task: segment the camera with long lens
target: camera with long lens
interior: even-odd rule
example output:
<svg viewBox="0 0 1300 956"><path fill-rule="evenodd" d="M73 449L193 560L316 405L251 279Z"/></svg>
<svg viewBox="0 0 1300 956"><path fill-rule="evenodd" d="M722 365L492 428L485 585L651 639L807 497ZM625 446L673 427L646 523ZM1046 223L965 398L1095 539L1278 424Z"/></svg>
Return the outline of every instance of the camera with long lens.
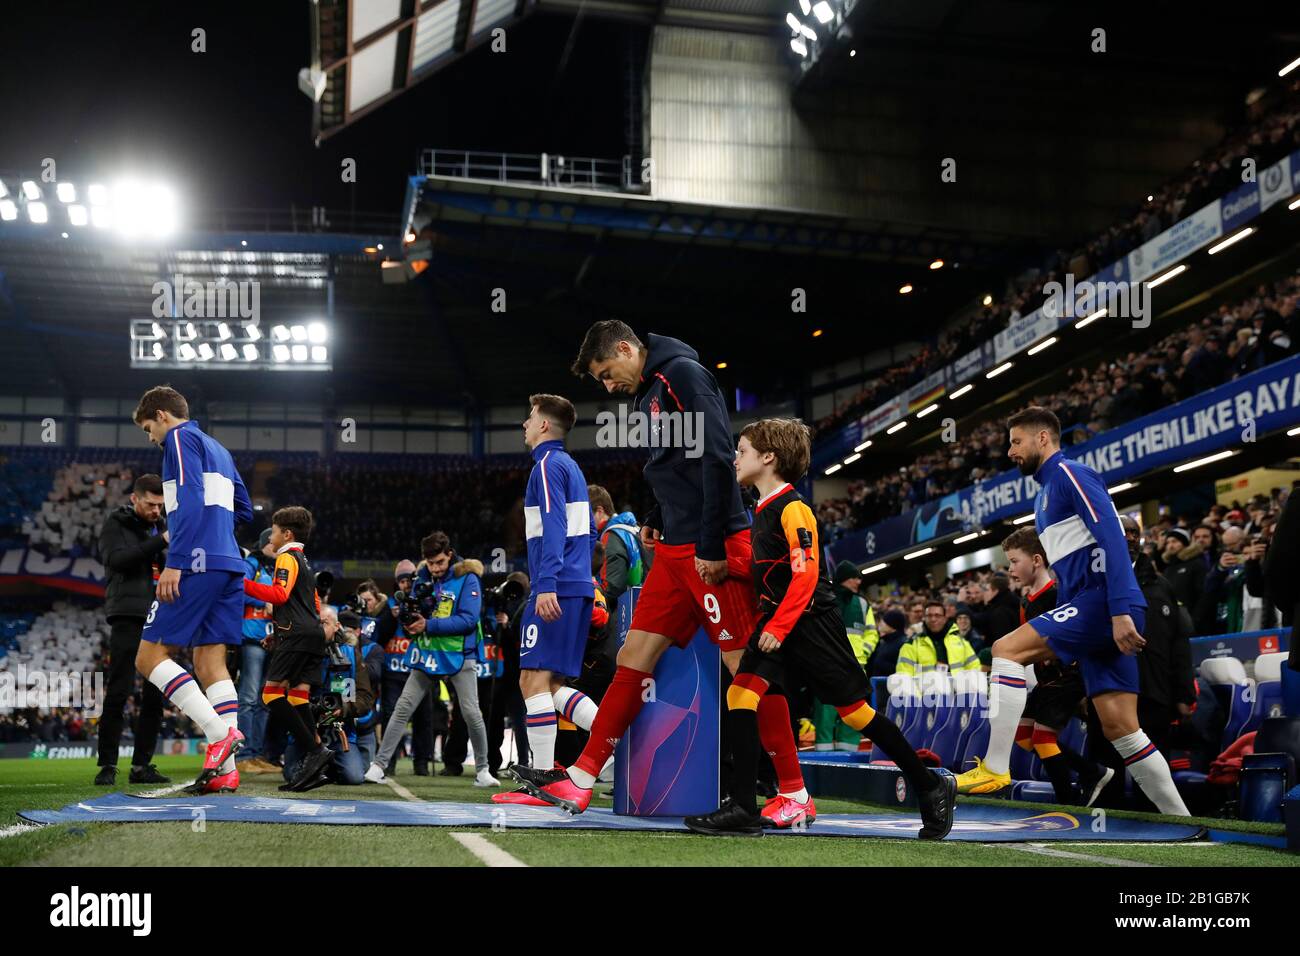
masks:
<svg viewBox="0 0 1300 956"><path fill-rule="evenodd" d="M495 587L485 590L483 594L483 603L485 608L494 612L499 610L508 612L512 605L525 595L526 589L520 581L508 577Z"/></svg>

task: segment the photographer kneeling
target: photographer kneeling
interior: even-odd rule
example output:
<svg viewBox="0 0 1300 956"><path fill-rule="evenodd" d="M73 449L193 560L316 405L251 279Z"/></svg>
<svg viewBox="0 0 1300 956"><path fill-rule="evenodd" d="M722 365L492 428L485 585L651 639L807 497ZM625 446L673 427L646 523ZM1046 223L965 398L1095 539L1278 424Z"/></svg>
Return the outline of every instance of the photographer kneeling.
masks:
<svg viewBox="0 0 1300 956"><path fill-rule="evenodd" d="M357 745L357 720L370 717L374 708L375 695L367 668L358 664L357 653L360 618L354 611L344 610L341 615L328 605L323 605L319 616L327 643L320 684L310 703L312 718L319 736L334 752L334 757L317 786L329 782L348 785L359 785L364 781L365 765L361 750ZM284 774L286 780L294 780L302 754L292 738L286 750Z"/></svg>
<svg viewBox="0 0 1300 956"><path fill-rule="evenodd" d="M380 750L364 777L375 784L384 780L384 771L401 741L401 732L416 707L429 695L441 676L449 679L456 694L457 705L467 724L474 751L477 787L499 786L499 781L490 774L486 728L478 700L477 660L482 602L482 562L472 559L456 561L448 535L435 531L421 542L423 561L409 592L400 596L398 623L413 638L406 658L411 670L390 719Z"/></svg>

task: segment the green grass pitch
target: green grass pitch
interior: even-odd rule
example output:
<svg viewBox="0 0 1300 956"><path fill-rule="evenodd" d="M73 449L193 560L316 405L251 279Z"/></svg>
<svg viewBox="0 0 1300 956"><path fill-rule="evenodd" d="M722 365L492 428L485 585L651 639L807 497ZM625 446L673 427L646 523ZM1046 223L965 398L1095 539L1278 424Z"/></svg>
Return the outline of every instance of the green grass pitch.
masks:
<svg viewBox="0 0 1300 956"><path fill-rule="evenodd" d="M1047 843L1060 857L1022 846L864 838L817 837L815 824L806 836L777 838L707 838L694 835L475 829L210 823L199 833L187 822L48 826L0 837L0 865L94 866L99 865L239 865L295 865L482 866L482 855L462 845L452 834L471 832L528 866L1093 866L1138 863L1166 866L1296 866L1300 855L1263 847L1232 844L1145 844ZM0 835L14 831L18 810L59 807L106 792L91 783L96 771L93 759L60 761L0 760ZM396 781L421 801L487 802L490 792L472 788L472 777L415 777L406 760ZM386 785L324 787L301 797L392 800L401 798ZM199 767L197 757L160 757L157 766L177 783L190 779ZM278 776L245 776L240 793L280 797ZM881 812L881 808L830 799L817 802L821 812ZM1204 820L1205 826L1281 834L1281 826ZM144 784L123 789L137 793L158 789Z"/></svg>

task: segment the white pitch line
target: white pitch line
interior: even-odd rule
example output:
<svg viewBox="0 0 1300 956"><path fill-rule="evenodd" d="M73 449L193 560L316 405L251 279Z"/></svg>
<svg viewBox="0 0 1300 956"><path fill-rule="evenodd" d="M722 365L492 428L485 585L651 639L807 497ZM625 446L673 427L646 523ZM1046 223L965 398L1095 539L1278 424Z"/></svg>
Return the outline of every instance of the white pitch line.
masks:
<svg viewBox="0 0 1300 956"><path fill-rule="evenodd" d="M476 833L454 832L450 834L454 840L465 848L488 867L527 867L527 865L506 851L488 841L485 837Z"/></svg>
<svg viewBox="0 0 1300 956"><path fill-rule="evenodd" d="M139 792L136 796L146 798L163 797L178 792L194 783L195 779L153 790Z"/></svg>
<svg viewBox="0 0 1300 956"><path fill-rule="evenodd" d="M42 829L47 825L43 824L36 824L20 822L13 825L0 829L0 839L12 837Z"/></svg>
<svg viewBox="0 0 1300 956"><path fill-rule="evenodd" d="M453 832L450 836L487 867L527 867L528 865L489 841L481 835L473 833ZM401 797L411 802L424 803L424 801L390 777L385 777L383 782Z"/></svg>
<svg viewBox="0 0 1300 956"><path fill-rule="evenodd" d="M1107 866L1148 867L1156 867L1156 864L1058 850L1035 844L993 843L984 845L990 847L1004 847L1014 850L1057 858L1077 860Z"/></svg>

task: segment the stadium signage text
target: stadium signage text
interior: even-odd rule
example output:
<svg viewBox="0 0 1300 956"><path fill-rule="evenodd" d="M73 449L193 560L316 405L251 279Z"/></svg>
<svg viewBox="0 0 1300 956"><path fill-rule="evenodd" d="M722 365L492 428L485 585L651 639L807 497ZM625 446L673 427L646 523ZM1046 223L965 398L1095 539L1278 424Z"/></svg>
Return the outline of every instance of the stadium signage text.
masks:
<svg viewBox="0 0 1300 956"><path fill-rule="evenodd" d="M1300 423L1300 356L1293 357L1099 435L1089 441L1065 450L1067 457L1080 461L1097 470L1109 482L1116 482L1222 450L1235 449L1263 434ZM1027 512L1038 487L1032 476L1024 476L1013 469L839 540L831 547L836 560L889 556L932 539L968 531L997 520L1017 517ZM872 550L865 549L868 538L875 544Z"/></svg>

